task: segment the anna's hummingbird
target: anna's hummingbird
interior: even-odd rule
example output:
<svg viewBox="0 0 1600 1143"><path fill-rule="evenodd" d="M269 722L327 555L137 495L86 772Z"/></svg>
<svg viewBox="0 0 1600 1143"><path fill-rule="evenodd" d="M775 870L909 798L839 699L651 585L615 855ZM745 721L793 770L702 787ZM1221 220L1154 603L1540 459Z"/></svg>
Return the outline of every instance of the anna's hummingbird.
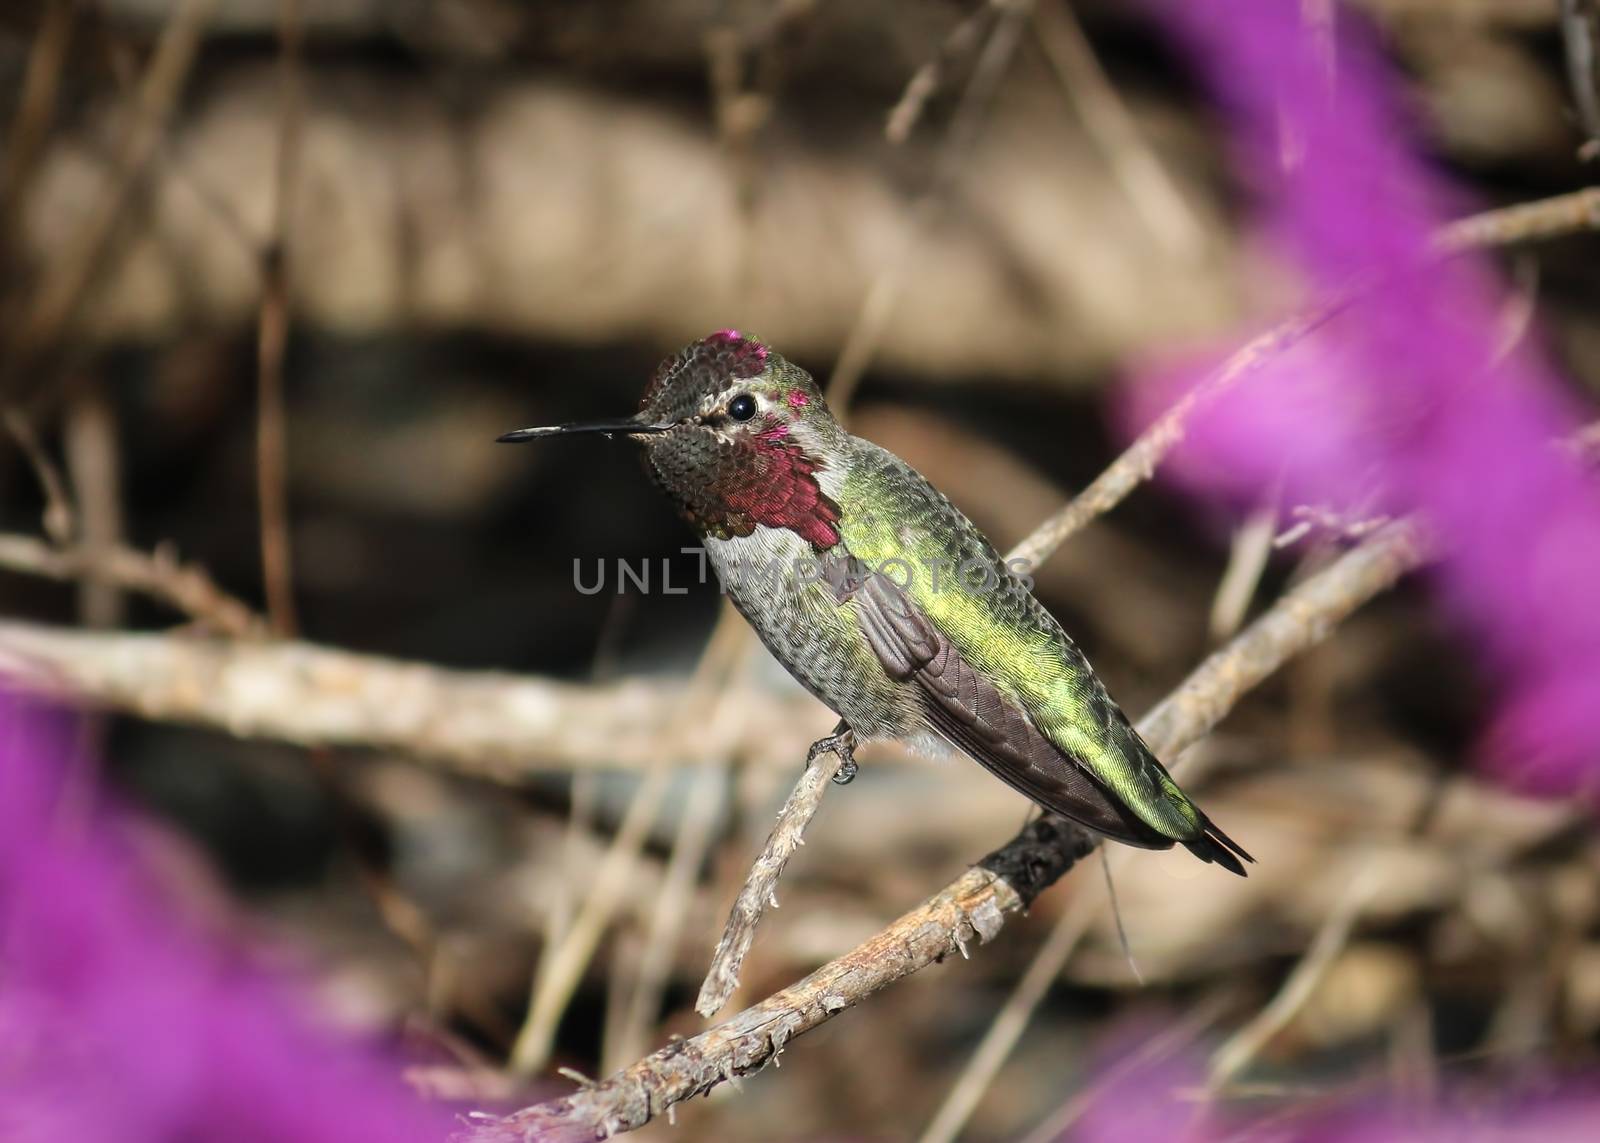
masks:
<svg viewBox="0 0 1600 1143"><path fill-rule="evenodd" d="M499 439L512 443L576 433L625 434L644 446L649 472L704 541L727 593L770 651L800 683L842 717L835 733L812 747L840 751L843 781L852 773L856 740L897 739L925 748L945 739L1048 811L1123 843L1158 850L1180 842L1198 857L1241 875L1250 856L1212 823L1172 779L1110 696L1081 651L973 524L917 472L887 450L849 433L834 419L812 377L753 337L725 329L689 346L660 364L633 418L517 430Z"/></svg>

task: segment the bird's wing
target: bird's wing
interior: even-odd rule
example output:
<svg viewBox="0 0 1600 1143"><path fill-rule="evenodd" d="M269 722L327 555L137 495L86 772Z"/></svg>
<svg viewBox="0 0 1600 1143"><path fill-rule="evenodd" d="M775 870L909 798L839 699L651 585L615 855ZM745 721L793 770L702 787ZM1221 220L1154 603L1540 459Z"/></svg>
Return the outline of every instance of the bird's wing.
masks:
<svg viewBox="0 0 1600 1143"><path fill-rule="evenodd" d="M1045 808L1119 841L1148 848L1169 848L1174 842L1142 821L1083 768L1049 741L1021 708L973 666L906 593L885 574L869 573L860 578L853 594L859 626L886 672L898 680L914 682L930 725L998 777Z"/></svg>
<svg viewBox="0 0 1600 1143"><path fill-rule="evenodd" d="M971 523L905 462L872 445L863 455L865 480L880 476L844 517L843 546L831 555L849 565L830 574L850 594L858 623L887 674L915 682L929 725L1013 787L1052 811L1123 842L1157 849L1180 841L1198 856L1243 874L1238 857L1248 858L1184 794L1110 697L1077 647ZM961 569L979 573L986 581L974 590Z"/></svg>

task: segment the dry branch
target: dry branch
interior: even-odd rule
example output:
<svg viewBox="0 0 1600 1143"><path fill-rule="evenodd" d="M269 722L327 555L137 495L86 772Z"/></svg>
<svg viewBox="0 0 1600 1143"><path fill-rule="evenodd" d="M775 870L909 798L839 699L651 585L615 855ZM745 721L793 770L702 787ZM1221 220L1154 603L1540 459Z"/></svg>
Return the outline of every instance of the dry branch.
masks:
<svg viewBox="0 0 1600 1143"><path fill-rule="evenodd" d="M510 1066L518 1074L533 1075L545 1067L554 1048L560 1021L626 893L631 874L662 805L668 787L669 765L659 764L648 771L633 794L590 889L570 926L539 960L527 1013L511 1049ZM725 605L675 714L656 744L664 763L676 755L694 755L721 740L725 751L728 735L718 729L737 721L743 710L730 701L732 680L753 639L731 605ZM724 762L727 756L713 753L708 756Z"/></svg>
<svg viewBox="0 0 1600 1143"><path fill-rule="evenodd" d="M1220 367L1168 409L1076 497L1010 551L1006 558L1036 566L1054 552L1066 539L1096 517L1112 509L1150 476L1161 459L1183 439L1186 423L1195 411L1250 372L1306 337L1336 314L1336 306L1326 306L1290 319L1251 340Z"/></svg>
<svg viewBox="0 0 1600 1143"><path fill-rule="evenodd" d="M204 726L243 737L273 739L305 746L365 747L434 759L463 775L514 783L535 772L559 769L643 769L660 765L662 741L684 701L683 685L639 679L601 686L568 684L532 676L456 670L329 649L302 642L239 642L185 636L89 632L16 622L0 624L0 674L18 686L150 719ZM736 696L748 718L732 741L699 743L706 751L792 763L805 749L820 721L810 698L783 699L753 687Z"/></svg>
<svg viewBox="0 0 1600 1143"><path fill-rule="evenodd" d="M1199 409L1267 361L1303 340L1340 312L1363 288L1357 285L1354 291L1287 319L1246 343L1156 420L1086 488L1010 552L1007 558L1038 565L1090 520L1116 506L1151 474L1162 458L1183 439L1186 422ZM1571 193L1484 212L1444 226L1436 237L1438 252L1444 255L1543 240L1600 228L1600 186Z"/></svg>
<svg viewBox="0 0 1600 1143"><path fill-rule="evenodd" d="M1368 863L1348 886L1339 906L1328 914L1315 939L1273 1000L1213 1053L1206 1086L1208 1093L1214 1095L1245 1069L1305 1005L1347 944L1356 924L1378 889L1380 875L1376 863Z"/></svg>
<svg viewBox="0 0 1600 1143"><path fill-rule="evenodd" d="M179 562L170 550L158 548L152 555L121 545L94 551L77 547L59 547L26 535L0 534L0 568L61 581L83 581L105 584L145 594L214 629L220 634L247 636L263 633L263 625L249 606L220 589L203 569Z"/></svg>
<svg viewBox="0 0 1600 1143"><path fill-rule="evenodd" d="M776 823L734 903L696 1001L696 1010L707 1018L720 1010L736 990L743 961L753 941L755 931L767 906L776 906L776 886L789 859L804 841L803 835L844 760L835 751L823 751L812 757L779 812Z"/></svg>
<svg viewBox="0 0 1600 1143"><path fill-rule="evenodd" d="M1440 249L1452 253L1478 248L1543 241L1591 230L1600 230L1600 187L1589 187L1574 192L1488 211L1445 225L1437 239Z"/></svg>
<svg viewBox="0 0 1600 1143"><path fill-rule="evenodd" d="M1194 260L1203 254L1210 234L1194 213L1194 209L1104 71L1072 8L1062 0L1039 5L1034 14L1035 31L1045 56L1109 166L1147 226L1176 259Z"/></svg>
<svg viewBox="0 0 1600 1143"><path fill-rule="evenodd" d="M97 273L102 267L132 193L158 149L168 121L184 89L215 0L185 0L173 8L139 84L129 122L124 126L117 165L99 189L90 212L78 220L58 257L44 260L49 272L31 295L30 307L6 334L10 355L6 377L16 377L65 330L87 298Z"/></svg>
<svg viewBox="0 0 1600 1143"><path fill-rule="evenodd" d="M603 1081L562 1098L538 1104L499 1121L479 1124L462 1137L476 1143L543 1143L596 1138L635 1128L677 1103L707 1091L724 1081L759 1070L791 1040L882 988L977 941L985 942L1098 843L1055 818L1040 818L966 874L860 946L771 997L695 1037L676 1042ZM1283 597L1228 645L1207 658L1185 682L1139 723L1140 731L1158 754L1172 758L1205 734L1251 689L1293 656L1321 640L1345 617L1422 562L1426 549L1413 526L1392 524Z"/></svg>

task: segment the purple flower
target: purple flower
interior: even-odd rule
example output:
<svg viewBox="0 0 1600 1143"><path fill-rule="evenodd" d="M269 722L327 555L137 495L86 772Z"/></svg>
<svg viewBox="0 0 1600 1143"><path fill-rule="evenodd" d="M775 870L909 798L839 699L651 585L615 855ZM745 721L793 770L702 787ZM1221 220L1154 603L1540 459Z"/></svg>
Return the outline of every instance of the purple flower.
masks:
<svg viewBox="0 0 1600 1143"><path fill-rule="evenodd" d="M201 931L195 920L172 907L141 867L123 816L109 811L77 813L67 793L64 736L48 716L16 699L0 696L0 1138L12 1141L155 1143L224 1139L241 1143L348 1143L352 1140L437 1142L449 1133L448 1116L412 1097L400 1084L397 1064L312 1024L304 996L256 964L248 949Z"/></svg>
<svg viewBox="0 0 1600 1143"><path fill-rule="evenodd" d="M1580 424L1574 403L1534 348L1506 346L1503 294L1481 260L1433 258L1433 235L1458 202L1409 145L1383 61L1342 9L1338 34L1320 45L1296 0L1157 0L1156 8L1194 53L1228 110L1243 173L1257 200L1264 234L1328 298L1355 291L1355 300L1313 337L1237 388L1195 421L1175 468L1180 477L1231 497L1263 500L1280 488L1285 500L1357 514L1421 512L1442 552L1432 582L1454 619L1481 650L1487 676L1503 699L1484 746L1490 762L1508 779L1554 793L1587 789L1600 745L1600 491L1554 444Z"/></svg>

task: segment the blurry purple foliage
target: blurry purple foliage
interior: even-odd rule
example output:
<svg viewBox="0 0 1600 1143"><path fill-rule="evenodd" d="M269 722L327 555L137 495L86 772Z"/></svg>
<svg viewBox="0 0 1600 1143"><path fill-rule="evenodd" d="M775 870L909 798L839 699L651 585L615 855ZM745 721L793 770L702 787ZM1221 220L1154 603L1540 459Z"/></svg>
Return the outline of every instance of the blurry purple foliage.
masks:
<svg viewBox="0 0 1600 1143"><path fill-rule="evenodd" d="M0 697L0 1137L10 1142L165 1143L226 1139L234 1143L332 1143L442 1140L450 1131L450 1117L412 1096L400 1083L398 1064L307 1022L304 996L262 968L248 949L212 934L165 900L139 861L123 815L112 811L66 812L66 739L58 720L14 698Z"/></svg>
<svg viewBox="0 0 1600 1143"><path fill-rule="evenodd" d="M1353 288L1365 290L1315 337L1247 380L1197 418L1174 459L1174 475L1193 486L1259 502L1279 491L1285 501L1357 515L1421 511L1443 554L1433 580L1451 613L1484 653L1485 674L1502 699L1484 751L1499 775L1523 787L1555 793L1594 792L1600 742L1600 489L1556 443L1580 425L1575 404L1529 342L1507 349L1504 294L1482 260L1432 258L1432 237L1455 201L1410 143L1384 64L1348 10L1340 8L1338 35L1320 43L1295 0L1156 0L1158 10L1195 57L1227 109L1240 166L1269 243L1300 267L1314 294L1334 298ZM1136 389L1134 417L1147 419L1175 394L1160 377Z"/></svg>
<svg viewBox="0 0 1600 1143"><path fill-rule="evenodd" d="M1472 1140L1577 1143L1595 1138L1597 1098L1592 1086L1537 1084L1532 1092L1509 1094L1502 1090L1479 1091L1466 1083L1447 1088L1434 1106L1342 1097L1334 1086L1326 1097L1297 1096L1219 1103L1205 1097L1205 1070L1192 1049L1156 1050L1169 1022L1141 1017L1123 1021L1102 1039L1093 1070L1096 1076L1083 1116L1062 1137L1064 1143L1137 1143L1158 1139L1174 1143L1224 1143L1229 1140L1257 1139L1299 1143L1452 1143Z"/></svg>
<svg viewBox="0 0 1600 1143"><path fill-rule="evenodd" d="M1147 1048L1160 1037L1167 1021L1135 1016L1114 1027L1098 1046L1094 1068L1097 1078L1080 1121L1064 1138L1082 1143L1138 1143L1159 1138L1174 1143L1202 1143L1219 1137L1207 1106L1185 1094L1203 1088L1204 1073L1188 1051L1147 1055Z"/></svg>

